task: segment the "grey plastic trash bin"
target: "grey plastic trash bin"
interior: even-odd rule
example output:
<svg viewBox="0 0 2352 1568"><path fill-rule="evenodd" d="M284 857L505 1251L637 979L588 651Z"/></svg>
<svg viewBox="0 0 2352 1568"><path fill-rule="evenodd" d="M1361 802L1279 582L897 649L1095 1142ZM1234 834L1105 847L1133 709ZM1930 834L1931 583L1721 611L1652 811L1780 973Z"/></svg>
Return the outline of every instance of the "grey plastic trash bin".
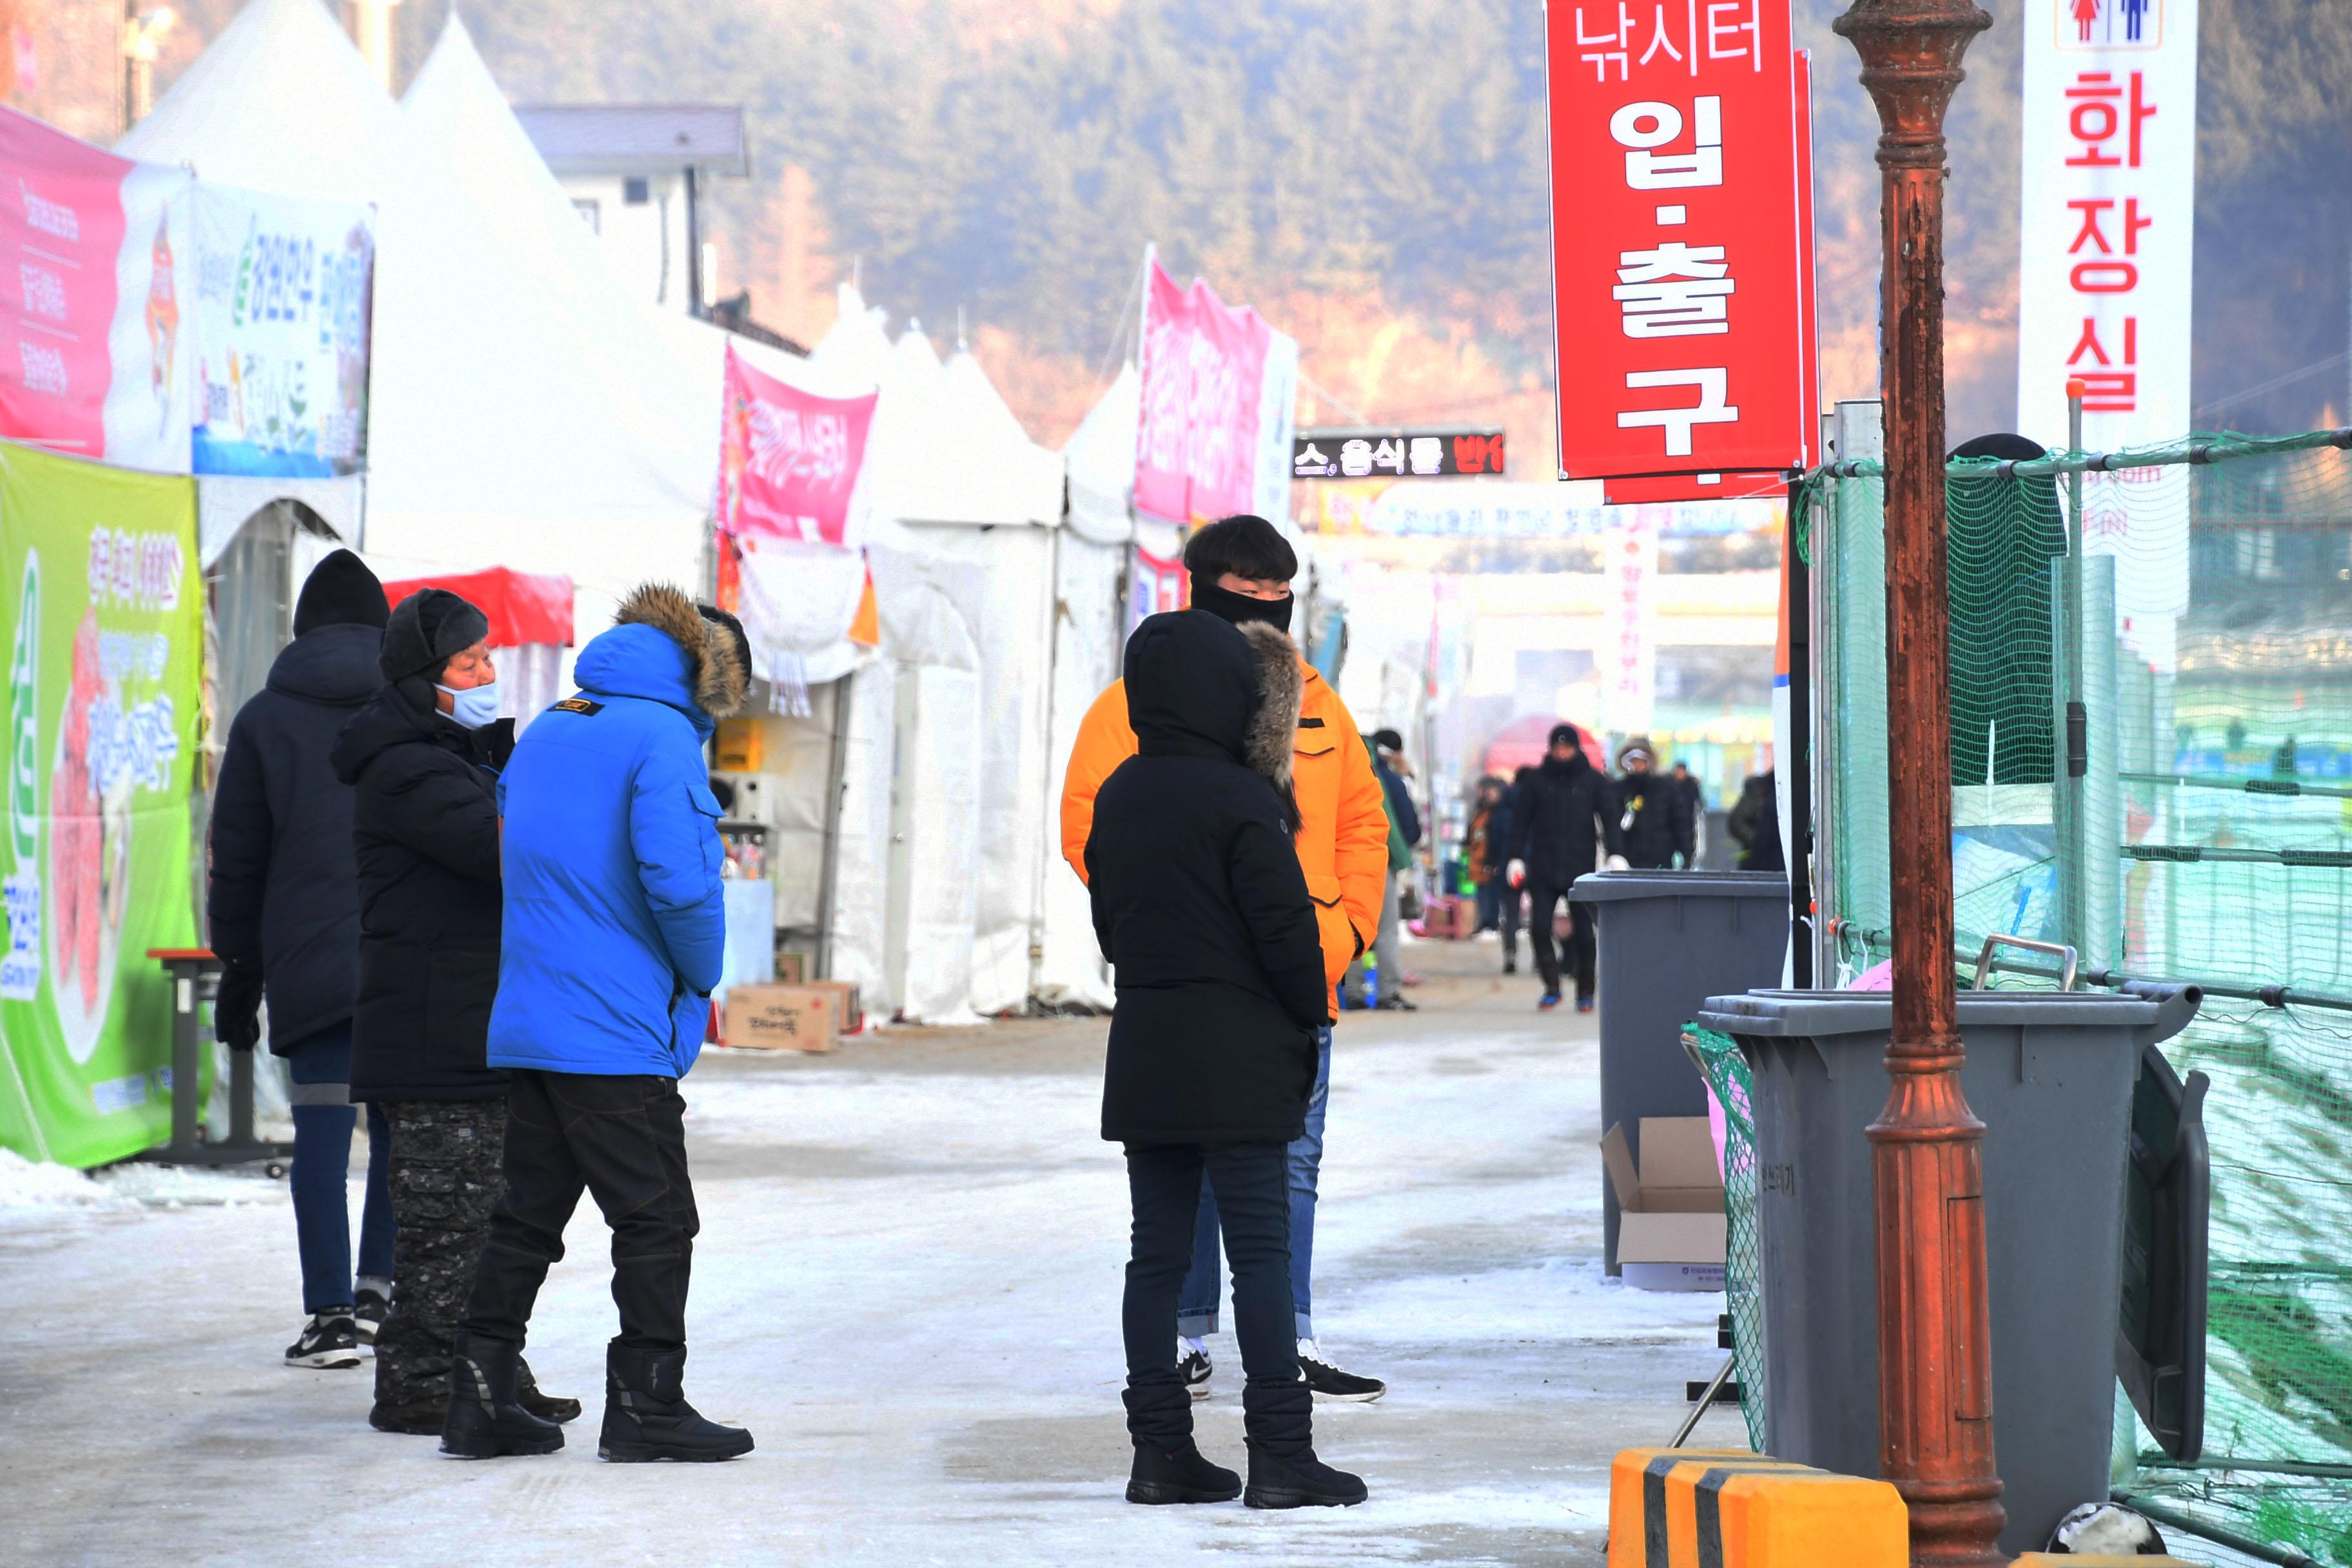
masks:
<svg viewBox="0 0 2352 1568"><path fill-rule="evenodd" d="M2042 1548L2066 1509L2108 1496L2129 1118L2143 1047L2178 1032L2197 1011L2195 990L2147 988L2139 994L1961 992L1958 1015L1967 1051L1962 1089L1985 1128L1983 1194L1992 1345L1994 1444L2009 1520L2000 1545L2010 1555ZM1767 1386L1766 1447L1775 1457L1857 1476L1878 1474L1878 1368L1872 1149L1864 1132L1888 1100L1883 1059L1892 1025L1891 997L1878 993L1769 992L1710 999L1698 1021L1738 1040L1750 1065L1756 1131Z"/></svg>
<svg viewBox="0 0 2352 1568"><path fill-rule="evenodd" d="M1789 931L1789 884L1784 875L1764 872L1631 870L1591 873L1572 884L1570 898L1590 907L1596 922L1601 1128L1622 1125L1638 1163L1640 1118L1704 1116L1707 1110L1706 1084L1680 1045L1681 1032L1711 995L1772 986L1782 978ZM1604 1258L1608 1274L1618 1275L1619 1204L1603 1173Z"/></svg>

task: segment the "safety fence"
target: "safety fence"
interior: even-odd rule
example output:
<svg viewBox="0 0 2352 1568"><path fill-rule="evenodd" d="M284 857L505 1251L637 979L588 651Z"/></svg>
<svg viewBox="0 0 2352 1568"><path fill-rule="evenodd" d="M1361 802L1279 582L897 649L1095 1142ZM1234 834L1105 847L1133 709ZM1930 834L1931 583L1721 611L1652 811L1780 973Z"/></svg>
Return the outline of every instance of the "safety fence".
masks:
<svg viewBox="0 0 2352 1568"><path fill-rule="evenodd" d="M2181 1465L2120 1413L2117 1487L2226 1531L2352 1564L2352 428L2271 439L2217 434L2124 453L1953 461L1948 470L1955 918L1963 953L1997 932L2074 945L2089 984L2156 977L2202 984L2210 1001L2196 1025L2165 1047L2179 1072L2206 1072L2212 1175L2206 1436L2201 1458ZM1890 956L1884 473L1874 459L1849 458L1807 476L1798 542L1814 586L1817 969L1826 984L1852 984ZM2000 984L2049 984L2049 978L2011 968Z"/></svg>

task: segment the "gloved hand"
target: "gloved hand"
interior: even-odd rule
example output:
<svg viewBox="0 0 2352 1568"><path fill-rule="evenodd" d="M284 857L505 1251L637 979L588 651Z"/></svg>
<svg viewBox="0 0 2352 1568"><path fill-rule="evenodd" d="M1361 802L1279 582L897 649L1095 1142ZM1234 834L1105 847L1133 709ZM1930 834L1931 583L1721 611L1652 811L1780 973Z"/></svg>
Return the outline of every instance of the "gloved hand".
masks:
<svg viewBox="0 0 2352 1568"><path fill-rule="evenodd" d="M1631 868L1628 859L1623 855L1611 855L1606 858L1605 868L1613 871L1626 870Z"/></svg>
<svg viewBox="0 0 2352 1568"><path fill-rule="evenodd" d="M1524 887L1526 880L1526 866L1524 860L1514 858L1508 864L1507 870L1507 880L1509 886L1516 889Z"/></svg>
<svg viewBox="0 0 2352 1568"><path fill-rule="evenodd" d="M218 983L213 1013L214 1037L230 1048L250 1050L257 1046L260 1037L258 1010L263 998L263 973L258 965L232 962L226 963Z"/></svg>

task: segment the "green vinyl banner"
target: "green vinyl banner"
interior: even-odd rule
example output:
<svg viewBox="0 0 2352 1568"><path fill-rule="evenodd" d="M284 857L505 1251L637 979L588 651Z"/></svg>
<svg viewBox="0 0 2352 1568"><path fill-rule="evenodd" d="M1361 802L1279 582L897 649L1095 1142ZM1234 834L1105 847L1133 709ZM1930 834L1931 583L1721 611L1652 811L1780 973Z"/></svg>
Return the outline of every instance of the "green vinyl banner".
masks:
<svg viewBox="0 0 2352 1568"><path fill-rule="evenodd" d="M5 889L8 944L0 964L0 1143L31 1158L88 1167L156 1144L168 1133L172 1016L169 982L147 951L194 943L190 808L204 619L193 481L115 468L0 442L0 648L8 652Z"/></svg>

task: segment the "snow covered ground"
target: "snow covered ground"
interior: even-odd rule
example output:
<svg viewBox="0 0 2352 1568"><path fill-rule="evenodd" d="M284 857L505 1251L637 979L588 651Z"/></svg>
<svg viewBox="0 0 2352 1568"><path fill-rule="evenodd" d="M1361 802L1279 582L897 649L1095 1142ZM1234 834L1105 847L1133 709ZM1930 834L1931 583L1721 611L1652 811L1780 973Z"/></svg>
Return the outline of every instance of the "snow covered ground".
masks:
<svg viewBox="0 0 2352 1568"><path fill-rule="evenodd" d="M1372 1500L1354 1510L1260 1515L1235 1505L1158 1510L1126 1506L1117 1310L1126 1229L1119 1155L1095 1136L1102 1023L1039 1020L955 1032L886 1031L820 1058L713 1052L686 1084L702 1230L696 1260L688 1390L708 1414L750 1425L758 1451L725 1467L611 1467L593 1458L604 1340L613 1331L602 1222L586 1204L539 1309L530 1358L543 1385L589 1405L561 1456L469 1466L365 1426L369 1373L292 1372L278 1363L300 1320L291 1218L282 1182L129 1166L93 1179L0 1163L0 1562L48 1564L773 1563L984 1564L1218 1562L1598 1564L1611 1453L1672 1435L1686 1380L1712 1373L1717 1297L1633 1293L1601 1277L1596 1063L1590 1019L1536 1014L1531 980L1495 981L1492 942L1410 948L1411 965L1433 972L1420 1015L1351 1016L1339 1029L1317 1251L1318 1329L1341 1363L1390 1380L1382 1403L1318 1409L1318 1448L1368 1479ZM1198 1410L1203 1449L1240 1465L1237 1359L1228 1334L1216 1341L1217 1394ZM1701 1439L1744 1441L1736 1412L1710 1415Z"/></svg>

